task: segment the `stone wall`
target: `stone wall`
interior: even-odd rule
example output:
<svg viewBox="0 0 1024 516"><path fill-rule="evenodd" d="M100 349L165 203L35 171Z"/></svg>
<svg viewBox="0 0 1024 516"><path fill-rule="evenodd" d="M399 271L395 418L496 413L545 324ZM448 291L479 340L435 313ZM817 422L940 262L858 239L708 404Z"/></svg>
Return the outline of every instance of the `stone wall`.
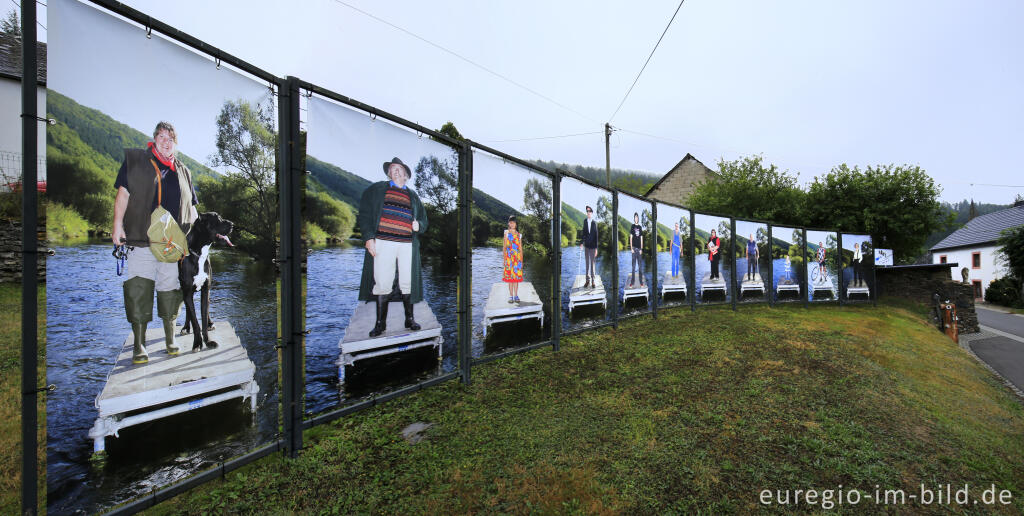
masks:
<svg viewBox="0 0 1024 516"><path fill-rule="evenodd" d="M715 175L714 171L705 166L697 159L688 155L668 172L661 182L646 198L685 206L688 199L698 184Z"/></svg>
<svg viewBox="0 0 1024 516"><path fill-rule="evenodd" d="M21 251L22 237L22 225L20 221L0 220L0 282L20 282L22 275L22 255ZM46 267L45 222L41 220L37 228L37 276L40 281L45 281Z"/></svg>
<svg viewBox="0 0 1024 516"><path fill-rule="evenodd" d="M893 296L911 299L922 303L929 307L934 307L933 295L938 293L942 302L949 300L954 302L958 319L958 332L963 333L973 333L980 330L975 307L973 288L970 284L950 280L950 267L945 265L922 265L914 266L881 267L875 270L879 296Z"/></svg>

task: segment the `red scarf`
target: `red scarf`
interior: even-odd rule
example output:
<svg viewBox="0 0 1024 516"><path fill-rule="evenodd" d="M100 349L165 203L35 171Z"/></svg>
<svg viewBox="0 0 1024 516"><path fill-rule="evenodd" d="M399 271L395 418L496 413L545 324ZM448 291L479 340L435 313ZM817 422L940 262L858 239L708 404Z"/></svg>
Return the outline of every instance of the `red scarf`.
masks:
<svg viewBox="0 0 1024 516"><path fill-rule="evenodd" d="M173 157L170 162L164 160L155 148L154 142L147 142L147 146L157 160L164 165L169 167L171 170L176 172L174 161Z"/></svg>

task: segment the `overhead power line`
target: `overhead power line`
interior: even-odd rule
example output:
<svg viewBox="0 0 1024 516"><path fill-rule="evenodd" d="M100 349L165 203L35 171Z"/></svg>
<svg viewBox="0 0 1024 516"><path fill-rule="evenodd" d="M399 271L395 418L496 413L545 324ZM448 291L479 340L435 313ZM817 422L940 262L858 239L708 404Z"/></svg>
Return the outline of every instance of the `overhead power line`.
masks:
<svg viewBox="0 0 1024 516"><path fill-rule="evenodd" d="M352 5L340 0L333 0L337 3L404 33L444 52L509 83L563 109L573 113L595 123L600 123L595 119L555 100L529 87L459 54L439 44L433 42L406 29Z"/></svg>
<svg viewBox="0 0 1024 516"><path fill-rule="evenodd" d="M603 131L591 131L593 132L588 132L569 134L548 136L534 137L515 139L493 140L489 140L488 143L497 143L514 142L529 141L551 139L555 139L588 135L603 134Z"/></svg>
<svg viewBox="0 0 1024 516"><path fill-rule="evenodd" d="M647 59L620 103L613 114L607 120L611 122L624 104L651 59L674 20L685 0L681 0L675 11L658 40Z"/></svg>

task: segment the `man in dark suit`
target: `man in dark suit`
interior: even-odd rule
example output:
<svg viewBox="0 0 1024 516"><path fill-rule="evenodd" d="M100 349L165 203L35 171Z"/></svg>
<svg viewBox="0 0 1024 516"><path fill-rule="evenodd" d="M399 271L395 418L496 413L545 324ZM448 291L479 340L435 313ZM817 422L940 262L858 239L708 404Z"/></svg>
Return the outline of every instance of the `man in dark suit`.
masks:
<svg viewBox="0 0 1024 516"><path fill-rule="evenodd" d="M584 222L581 245L581 249L584 253L586 264L586 273L587 278L584 288L592 288L595 286L594 279L598 242L598 231L596 222L593 218L593 210L590 206L586 206L587 219Z"/></svg>

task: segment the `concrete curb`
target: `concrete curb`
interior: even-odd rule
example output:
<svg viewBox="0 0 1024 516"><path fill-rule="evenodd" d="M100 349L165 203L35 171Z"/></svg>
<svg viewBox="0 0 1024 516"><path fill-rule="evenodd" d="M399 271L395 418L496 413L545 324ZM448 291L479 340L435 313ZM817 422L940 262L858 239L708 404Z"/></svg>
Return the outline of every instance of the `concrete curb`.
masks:
<svg viewBox="0 0 1024 516"><path fill-rule="evenodd" d="M979 326L981 331L969 334L959 334L958 343L966 352L987 369L1016 395L1018 402L1024 404L1024 391L1008 380L986 362L976 355L969 344L974 341L999 336L1003 336L1019 342L1024 343L1024 338L1010 334L985 326Z"/></svg>

